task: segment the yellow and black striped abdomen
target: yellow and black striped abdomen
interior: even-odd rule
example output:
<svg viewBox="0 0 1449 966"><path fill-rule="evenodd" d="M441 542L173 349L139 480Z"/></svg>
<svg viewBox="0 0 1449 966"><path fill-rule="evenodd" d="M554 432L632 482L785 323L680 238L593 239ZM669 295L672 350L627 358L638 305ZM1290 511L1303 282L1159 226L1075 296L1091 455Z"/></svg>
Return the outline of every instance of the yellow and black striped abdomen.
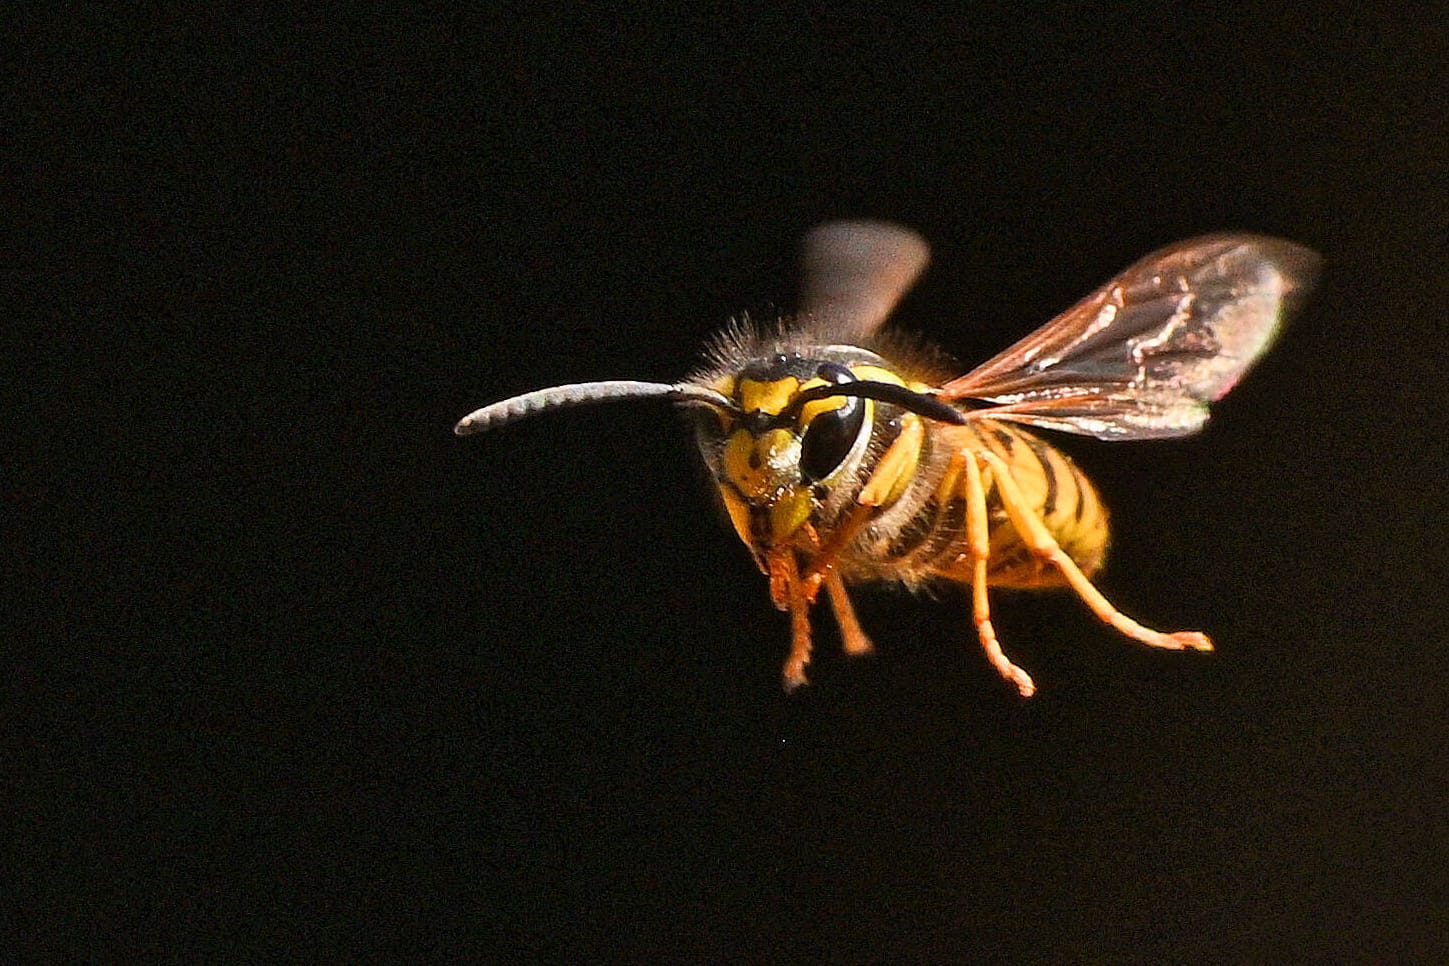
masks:
<svg viewBox="0 0 1449 966"><path fill-rule="evenodd" d="M1063 549L1086 574L1094 573L1103 563L1108 538L1107 515L1092 484L1066 455L1023 429L984 419L959 427L938 427L926 444L934 453L922 459L922 477L917 482L924 492L905 517L879 530L860 549L860 558L843 560L846 579L890 578L914 584L940 578L969 583L972 575L967 538L967 484L961 461L949 459L954 454L969 455L989 450L1005 463L1028 505ZM982 465L990 540L988 583L1000 587L1041 588L1065 585L1059 571L1031 554L1006 515L990 466Z"/></svg>
<svg viewBox="0 0 1449 966"><path fill-rule="evenodd" d="M994 452L1010 469L1011 475L1029 505L1061 547L1087 576L1102 567L1109 536L1107 513L1090 481L1067 455L1024 429L983 419L968 426L977 447ZM1008 519L989 466L982 469L986 489L991 551L988 567L988 581L991 585L1026 588L1064 585L1060 571L1033 556ZM954 572L942 575L961 579L965 574Z"/></svg>

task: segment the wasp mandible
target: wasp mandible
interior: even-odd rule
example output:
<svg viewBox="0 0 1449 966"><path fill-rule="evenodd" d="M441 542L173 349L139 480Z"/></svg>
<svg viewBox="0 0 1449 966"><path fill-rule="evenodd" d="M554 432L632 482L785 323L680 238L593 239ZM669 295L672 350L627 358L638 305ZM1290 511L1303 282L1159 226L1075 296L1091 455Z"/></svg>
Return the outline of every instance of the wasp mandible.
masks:
<svg viewBox="0 0 1449 966"><path fill-rule="evenodd" d="M1118 611L1092 583L1108 544L1108 515L1094 487L1071 459L1025 427L1117 440L1180 437L1203 429L1210 404L1225 395L1264 351L1312 285L1320 258L1301 245L1255 234L1224 233L1179 242L1141 260L1032 334L963 376L953 374L937 352L882 325L929 260L928 246L916 232L881 221L840 221L816 227L804 240L801 312L773 326L732 325L710 342L703 366L679 383L609 381L551 387L495 403L462 418L454 431L473 434L546 410L615 400L666 399L678 405L693 423L700 451L731 521L767 579L774 606L790 614L793 640L782 673L787 691L804 683L811 647L810 611L823 588L849 654L873 649L853 610L846 585L880 581L916 588L945 581L969 588L977 636L991 664L1026 697L1036 690L1030 675L1005 656L991 621L989 588L1071 588L1099 618L1128 637L1158 649L1211 651L1210 638L1197 631L1159 632Z"/></svg>

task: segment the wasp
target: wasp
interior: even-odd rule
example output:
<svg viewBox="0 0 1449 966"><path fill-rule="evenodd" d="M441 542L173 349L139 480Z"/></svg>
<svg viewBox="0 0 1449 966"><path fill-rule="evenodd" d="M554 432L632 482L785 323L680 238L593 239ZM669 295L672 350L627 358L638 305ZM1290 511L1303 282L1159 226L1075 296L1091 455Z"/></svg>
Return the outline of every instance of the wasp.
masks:
<svg viewBox="0 0 1449 966"><path fill-rule="evenodd" d="M1046 430L1114 441L1185 437L1204 428L1209 405L1225 395L1267 348L1314 281L1320 258L1299 244L1254 234L1224 233L1190 239L1148 255L1033 333L964 375L954 374L939 352L883 326L889 314L927 265L930 249L916 232L882 221L840 221L816 227L804 240L799 315L769 327L733 324L709 344L703 366L679 383L611 381L555 386L494 403L463 417L454 432L470 435L548 410L620 400L667 399L685 411L727 516L767 580L773 605L791 616L791 646L782 671L787 691L805 683L811 648L810 610L824 590L849 655L873 649L852 608L848 585L890 581L915 589L943 583L968 587L976 635L990 663L1026 697L1035 692L1032 677L1004 653L991 620L991 588L1070 588L1102 622L1154 649L1209 651L1213 645L1203 632L1158 632L1121 613L1092 583L1108 548L1108 514L1094 486L1070 458L1033 431Z"/></svg>

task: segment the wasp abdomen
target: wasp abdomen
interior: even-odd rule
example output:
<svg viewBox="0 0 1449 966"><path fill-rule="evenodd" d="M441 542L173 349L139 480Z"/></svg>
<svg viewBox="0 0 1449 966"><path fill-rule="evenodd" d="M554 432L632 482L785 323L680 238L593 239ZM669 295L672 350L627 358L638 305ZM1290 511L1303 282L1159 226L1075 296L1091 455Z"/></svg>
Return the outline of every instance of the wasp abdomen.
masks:
<svg viewBox="0 0 1449 966"><path fill-rule="evenodd" d="M983 420L976 424L940 433L936 445L946 444L967 459L986 449L1002 459L1031 508L1067 555L1086 573L1093 573L1102 565L1108 540L1108 516L1090 481L1065 454L1021 429ZM914 584L934 577L963 582L971 579L964 477L957 463L941 463L930 484L930 491L910 516L860 549L863 562L849 569L854 579L887 577ZM1061 572L1033 554L1007 517L991 469L982 468L989 521L988 581L995 586L1038 588L1064 585Z"/></svg>
<svg viewBox="0 0 1449 966"><path fill-rule="evenodd" d="M1061 548L1085 574L1095 573L1103 564L1109 535L1107 513L1090 481L1067 455L1023 429L983 419L970 428L980 447L994 453L1008 466L1012 479ZM992 585L1027 588L1064 585L1061 571L1034 556L1008 519L989 467L983 471L990 520L990 554L987 578Z"/></svg>

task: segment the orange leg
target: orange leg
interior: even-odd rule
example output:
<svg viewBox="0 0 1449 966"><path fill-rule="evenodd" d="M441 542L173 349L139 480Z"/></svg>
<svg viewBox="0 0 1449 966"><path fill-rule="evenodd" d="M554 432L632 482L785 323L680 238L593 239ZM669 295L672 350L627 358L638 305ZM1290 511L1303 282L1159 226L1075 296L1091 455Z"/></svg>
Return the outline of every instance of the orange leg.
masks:
<svg viewBox="0 0 1449 966"><path fill-rule="evenodd" d="M825 578L825 583L836 619L841 632L844 652L850 655L861 655L869 653L873 650L872 642L862 629L855 614L843 582L838 573L832 570Z"/></svg>
<svg viewBox="0 0 1449 966"><path fill-rule="evenodd" d="M822 546L817 544L819 539L811 529L810 533L817 543L816 552L810 563L802 580L804 596L813 603L822 585L834 571L835 565L840 555L859 534L875 512L875 506L860 505L853 508L849 514L836 528L829 541Z"/></svg>
<svg viewBox="0 0 1449 966"><path fill-rule="evenodd" d="M975 459L967 456L964 461L967 508L966 517L967 537L972 565L972 587L973 617L979 639L988 659L1003 677L1015 684L1023 697L1031 697L1035 691L1035 685L1029 674L1007 658L999 644L991 621L987 583L987 570L989 555L989 520L981 471Z"/></svg>
<svg viewBox="0 0 1449 966"><path fill-rule="evenodd" d="M783 684L788 693L807 682L804 670L810 661L811 637L809 619L810 602L803 592L794 552L791 548L781 548L770 556L772 590L779 604L781 597L791 617L792 635L791 650L782 670Z"/></svg>
<svg viewBox="0 0 1449 966"><path fill-rule="evenodd" d="M990 451L981 451L979 456L991 467L1003 506L1014 528L1033 553L1058 569L1072 588L1099 618L1127 636L1154 647L1175 650L1190 649L1204 651L1212 651L1212 645L1207 635L1194 631L1164 633L1145 627L1117 610L1095 587L1057 543L1045 526L1028 505L1002 459Z"/></svg>

